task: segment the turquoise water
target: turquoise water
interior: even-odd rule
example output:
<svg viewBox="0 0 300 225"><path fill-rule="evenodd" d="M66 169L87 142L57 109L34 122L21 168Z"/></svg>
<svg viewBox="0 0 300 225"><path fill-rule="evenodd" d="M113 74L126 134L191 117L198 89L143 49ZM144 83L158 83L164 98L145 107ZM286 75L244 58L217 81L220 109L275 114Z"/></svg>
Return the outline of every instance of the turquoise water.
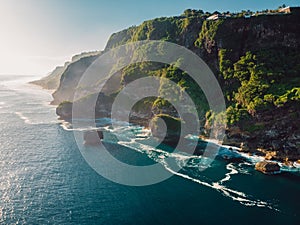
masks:
<svg viewBox="0 0 300 225"><path fill-rule="evenodd" d="M152 163L158 160L173 176L165 181L151 186L139 187L126 186L114 183L97 174L84 160L75 142L72 129L67 129L58 122L55 113L55 108L47 104L51 99L50 93L25 83L33 77L18 77L0 76L0 211L0 224L7 224L256 224L261 223L284 224L300 224L300 205L299 201L300 185L300 176L292 174L283 174L275 176L266 176L255 171L250 160L230 162L218 157L207 170L200 172L197 166L201 157L190 157L180 154L156 152L149 146L142 144L138 141L119 144L115 143L111 140L106 140L113 155L124 161L133 161L137 164L142 161ZM187 166L177 173L172 170L172 166L166 164L160 154L173 158L175 163L187 162ZM122 127L118 130L107 130L113 134L118 131L126 134L127 127ZM137 127L132 127L137 130L137 135L143 131ZM110 165L106 163L107 170L113 170Z"/></svg>

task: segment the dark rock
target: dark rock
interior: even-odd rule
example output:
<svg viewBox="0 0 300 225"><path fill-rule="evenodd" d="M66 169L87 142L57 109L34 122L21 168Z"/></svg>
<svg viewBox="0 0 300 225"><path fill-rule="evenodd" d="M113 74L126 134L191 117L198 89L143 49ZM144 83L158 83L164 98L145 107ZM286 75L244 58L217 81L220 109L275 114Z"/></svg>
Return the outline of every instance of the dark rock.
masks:
<svg viewBox="0 0 300 225"><path fill-rule="evenodd" d="M162 143L163 143L171 145L176 145L179 139L181 132L181 120L168 115L162 114L158 114L160 115L157 115L151 120L150 125L151 132L153 137L157 139Z"/></svg>
<svg viewBox="0 0 300 225"><path fill-rule="evenodd" d="M281 149L282 149L282 142L279 140L273 140L272 142L271 140L271 145L272 149L277 151Z"/></svg>
<svg viewBox="0 0 300 225"><path fill-rule="evenodd" d="M277 153L278 152L274 151L272 152L271 150L269 153L268 151L265 155L265 159L268 160L272 160L276 159Z"/></svg>
<svg viewBox="0 0 300 225"><path fill-rule="evenodd" d="M67 101L60 103L58 107L56 109L56 113L60 118L61 119L66 120L70 120L72 117L72 106L73 106L72 102L68 102Z"/></svg>
<svg viewBox="0 0 300 225"><path fill-rule="evenodd" d="M103 132L99 130L95 131L97 130L93 130L91 131L85 131L83 136L84 140L84 144L87 145L96 145L100 143L103 138Z"/></svg>
<svg viewBox="0 0 300 225"><path fill-rule="evenodd" d="M240 146L241 150L241 151L248 152L250 149L248 143L244 142L242 142Z"/></svg>
<svg viewBox="0 0 300 225"><path fill-rule="evenodd" d="M265 174L275 174L280 173L280 165L279 167L278 163L265 161L260 162L256 163L255 168L256 170L261 172Z"/></svg>

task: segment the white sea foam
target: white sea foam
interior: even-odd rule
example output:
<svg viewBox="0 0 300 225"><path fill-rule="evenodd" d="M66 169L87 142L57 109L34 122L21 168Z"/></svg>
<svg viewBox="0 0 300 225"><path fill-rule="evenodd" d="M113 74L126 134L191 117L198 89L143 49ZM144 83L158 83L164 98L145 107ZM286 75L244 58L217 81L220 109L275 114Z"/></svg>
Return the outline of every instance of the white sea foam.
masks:
<svg viewBox="0 0 300 225"><path fill-rule="evenodd" d="M293 165L295 168L300 168L300 163L296 162L294 162Z"/></svg>
<svg viewBox="0 0 300 225"><path fill-rule="evenodd" d="M60 125L64 130L69 131L73 131L74 130L71 123L67 122L62 120L61 122L60 120Z"/></svg>
<svg viewBox="0 0 300 225"><path fill-rule="evenodd" d="M252 163L249 163L245 161L246 162L242 162L237 165L236 169L237 169L239 174L251 175L251 174L247 169L247 167L251 166L252 167L253 167Z"/></svg>
<svg viewBox="0 0 300 225"><path fill-rule="evenodd" d="M142 153L148 153L154 152L159 154L163 154L165 157L169 157L170 155L170 153L164 151L156 148L155 146L146 145L135 141L135 139L131 139L131 140L126 142L124 141L118 141L118 144L123 146L131 148Z"/></svg>
<svg viewBox="0 0 300 225"><path fill-rule="evenodd" d="M167 170L173 174L186 179L190 180L194 182L221 192L224 196L228 197L235 201L237 201L242 204L246 206L251 206L264 207L278 211L278 210L268 203L260 200L254 200L247 196L245 193L234 190L233 190L222 185L221 182L215 182L211 184L189 176L188 175L177 172L174 171L165 164L164 165L164 166Z"/></svg>
<svg viewBox="0 0 300 225"><path fill-rule="evenodd" d="M187 179L204 186L211 188L220 192L225 196L246 206L266 207L270 209L277 210L277 209L267 202L255 199L251 197L240 191L234 190L227 187L222 184L231 179L231 176L239 173L238 169L234 167L232 163L227 165L226 167L229 172L225 174L225 178L224 178L217 182L210 183L202 181L201 180L182 173L181 172L177 172L170 168L166 160L168 158L175 158L178 163L178 166L181 167L185 165L188 160L195 159L202 159L201 156L191 156L184 153L169 153L151 146L142 144L137 142L133 139L128 142L117 142L121 145L125 146L142 153L145 153L151 158L155 161L163 165L166 170L177 176ZM199 166L197 163L195 166Z"/></svg>
<svg viewBox="0 0 300 225"><path fill-rule="evenodd" d="M300 164L295 162L291 165L286 165L282 163L279 163L279 164L281 168L280 170L286 172L291 172L296 173L300 172Z"/></svg>
<svg viewBox="0 0 300 225"><path fill-rule="evenodd" d="M236 167L232 162L225 167L229 172L225 174L225 177L219 181L210 183L191 176L182 172L176 172L167 164L172 157L180 168L187 166L187 168L195 167L199 167L199 160L206 160L201 156L190 155L186 153L177 152L173 153L167 152L157 148L149 142L140 141L139 137L142 136L147 140L148 134L151 131L146 131L140 127L124 126L118 126L116 127L108 126L101 128L121 140L113 139L110 141L129 148L141 153L145 154L156 162L164 166L165 169L173 174L182 178L187 179L204 186L215 190L219 192L223 195L248 207L263 207L275 210L278 210L269 203L264 201L258 200L253 197L247 195L243 192L226 187L224 183L230 181L233 175L241 173L247 175L247 171L242 169L243 165L250 166L255 162L261 160L261 157L254 156L252 157L244 153L236 152L237 148L233 150L225 149L225 154L232 152L236 155L249 159L250 158L249 162L246 161ZM72 130L71 124L63 123L66 130ZM184 170L188 172L190 170Z"/></svg>
<svg viewBox="0 0 300 225"><path fill-rule="evenodd" d="M79 128L73 128L73 127L72 123L62 120L59 121L61 127L65 130L68 131L86 131L97 130L100 128L90 126Z"/></svg>
<svg viewBox="0 0 300 225"><path fill-rule="evenodd" d="M230 171L231 172L229 172L225 174L225 179L224 177L221 181L220 179L220 183L223 183L230 180L231 179L231 175L238 174L239 172L239 171L235 169L232 163L226 165L226 169Z"/></svg>

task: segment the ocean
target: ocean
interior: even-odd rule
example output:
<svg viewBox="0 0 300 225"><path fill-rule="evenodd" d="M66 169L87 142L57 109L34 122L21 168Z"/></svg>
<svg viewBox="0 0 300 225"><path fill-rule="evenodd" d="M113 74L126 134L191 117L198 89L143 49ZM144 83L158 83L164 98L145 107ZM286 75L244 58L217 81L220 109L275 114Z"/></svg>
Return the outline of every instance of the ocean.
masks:
<svg viewBox="0 0 300 225"><path fill-rule="evenodd" d="M8 76L0 75L0 82L0 224L159 224L300 224L300 177L299 173L283 173L275 176L267 176L254 170L254 162L260 158L243 156L242 160L227 160L222 157L223 152L230 154L226 149L222 147L220 154L205 171L198 170L201 156L190 156L183 153L175 153L162 149L155 149L142 140L148 138L143 128L126 124L120 125L119 129L107 127L107 133L113 135L119 133L126 136L127 132L131 132L130 140L126 142L119 142L107 135L103 141L118 160L135 164L146 163L160 163L165 170L172 175L169 179L156 184L139 187L122 185L111 181L103 177L93 170L84 159L76 143L71 126L57 119L54 106L50 106L51 93L27 82L38 78L29 76ZM164 157L173 159L173 163L180 165L184 163L184 167L178 172L174 171ZM109 171L114 171L113 166L108 163L102 164ZM132 130L135 131L136 136L132 136Z"/></svg>

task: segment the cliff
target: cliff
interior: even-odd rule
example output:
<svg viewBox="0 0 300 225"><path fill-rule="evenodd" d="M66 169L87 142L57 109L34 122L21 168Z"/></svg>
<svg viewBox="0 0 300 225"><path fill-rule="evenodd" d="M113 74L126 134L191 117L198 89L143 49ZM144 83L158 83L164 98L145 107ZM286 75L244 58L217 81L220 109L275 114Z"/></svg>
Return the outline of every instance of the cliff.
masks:
<svg viewBox="0 0 300 225"><path fill-rule="evenodd" d="M225 143L241 147L243 151L256 152L281 161L294 161L300 158L300 129L298 125L300 121L300 32L299 14L263 15L248 18L241 17L212 20L207 20L207 16L200 11L193 14L184 14L178 17L160 18L144 22L140 25L126 29L112 35L109 40L104 51L126 43L142 40L163 40L179 44L191 50L202 58L210 66L221 86L227 103L226 134ZM131 81L138 78L136 75L165 77L177 83L189 93L197 106L203 135L207 135L212 127L223 117L210 111L204 95L189 77L183 76L183 72L171 65L164 65L149 62L131 65L118 72L115 76L113 90L107 93L101 93L105 100L101 103L101 97L97 103L96 112L97 116L109 116L110 107L116 93ZM58 104L63 101L72 101L79 79L87 67L95 60L97 56L83 58L69 65L62 75L58 89L53 95L54 99L53 103ZM167 114L173 117L178 116L172 107L161 98L151 98L140 102L132 109L133 120L143 124L155 114Z"/></svg>
<svg viewBox="0 0 300 225"><path fill-rule="evenodd" d="M73 96L75 92L78 83L82 75L88 67L101 53L98 53L100 54L89 56L83 57L76 61L68 65L60 76L59 86L53 94L53 99L52 104L56 105L64 101L73 101Z"/></svg>

